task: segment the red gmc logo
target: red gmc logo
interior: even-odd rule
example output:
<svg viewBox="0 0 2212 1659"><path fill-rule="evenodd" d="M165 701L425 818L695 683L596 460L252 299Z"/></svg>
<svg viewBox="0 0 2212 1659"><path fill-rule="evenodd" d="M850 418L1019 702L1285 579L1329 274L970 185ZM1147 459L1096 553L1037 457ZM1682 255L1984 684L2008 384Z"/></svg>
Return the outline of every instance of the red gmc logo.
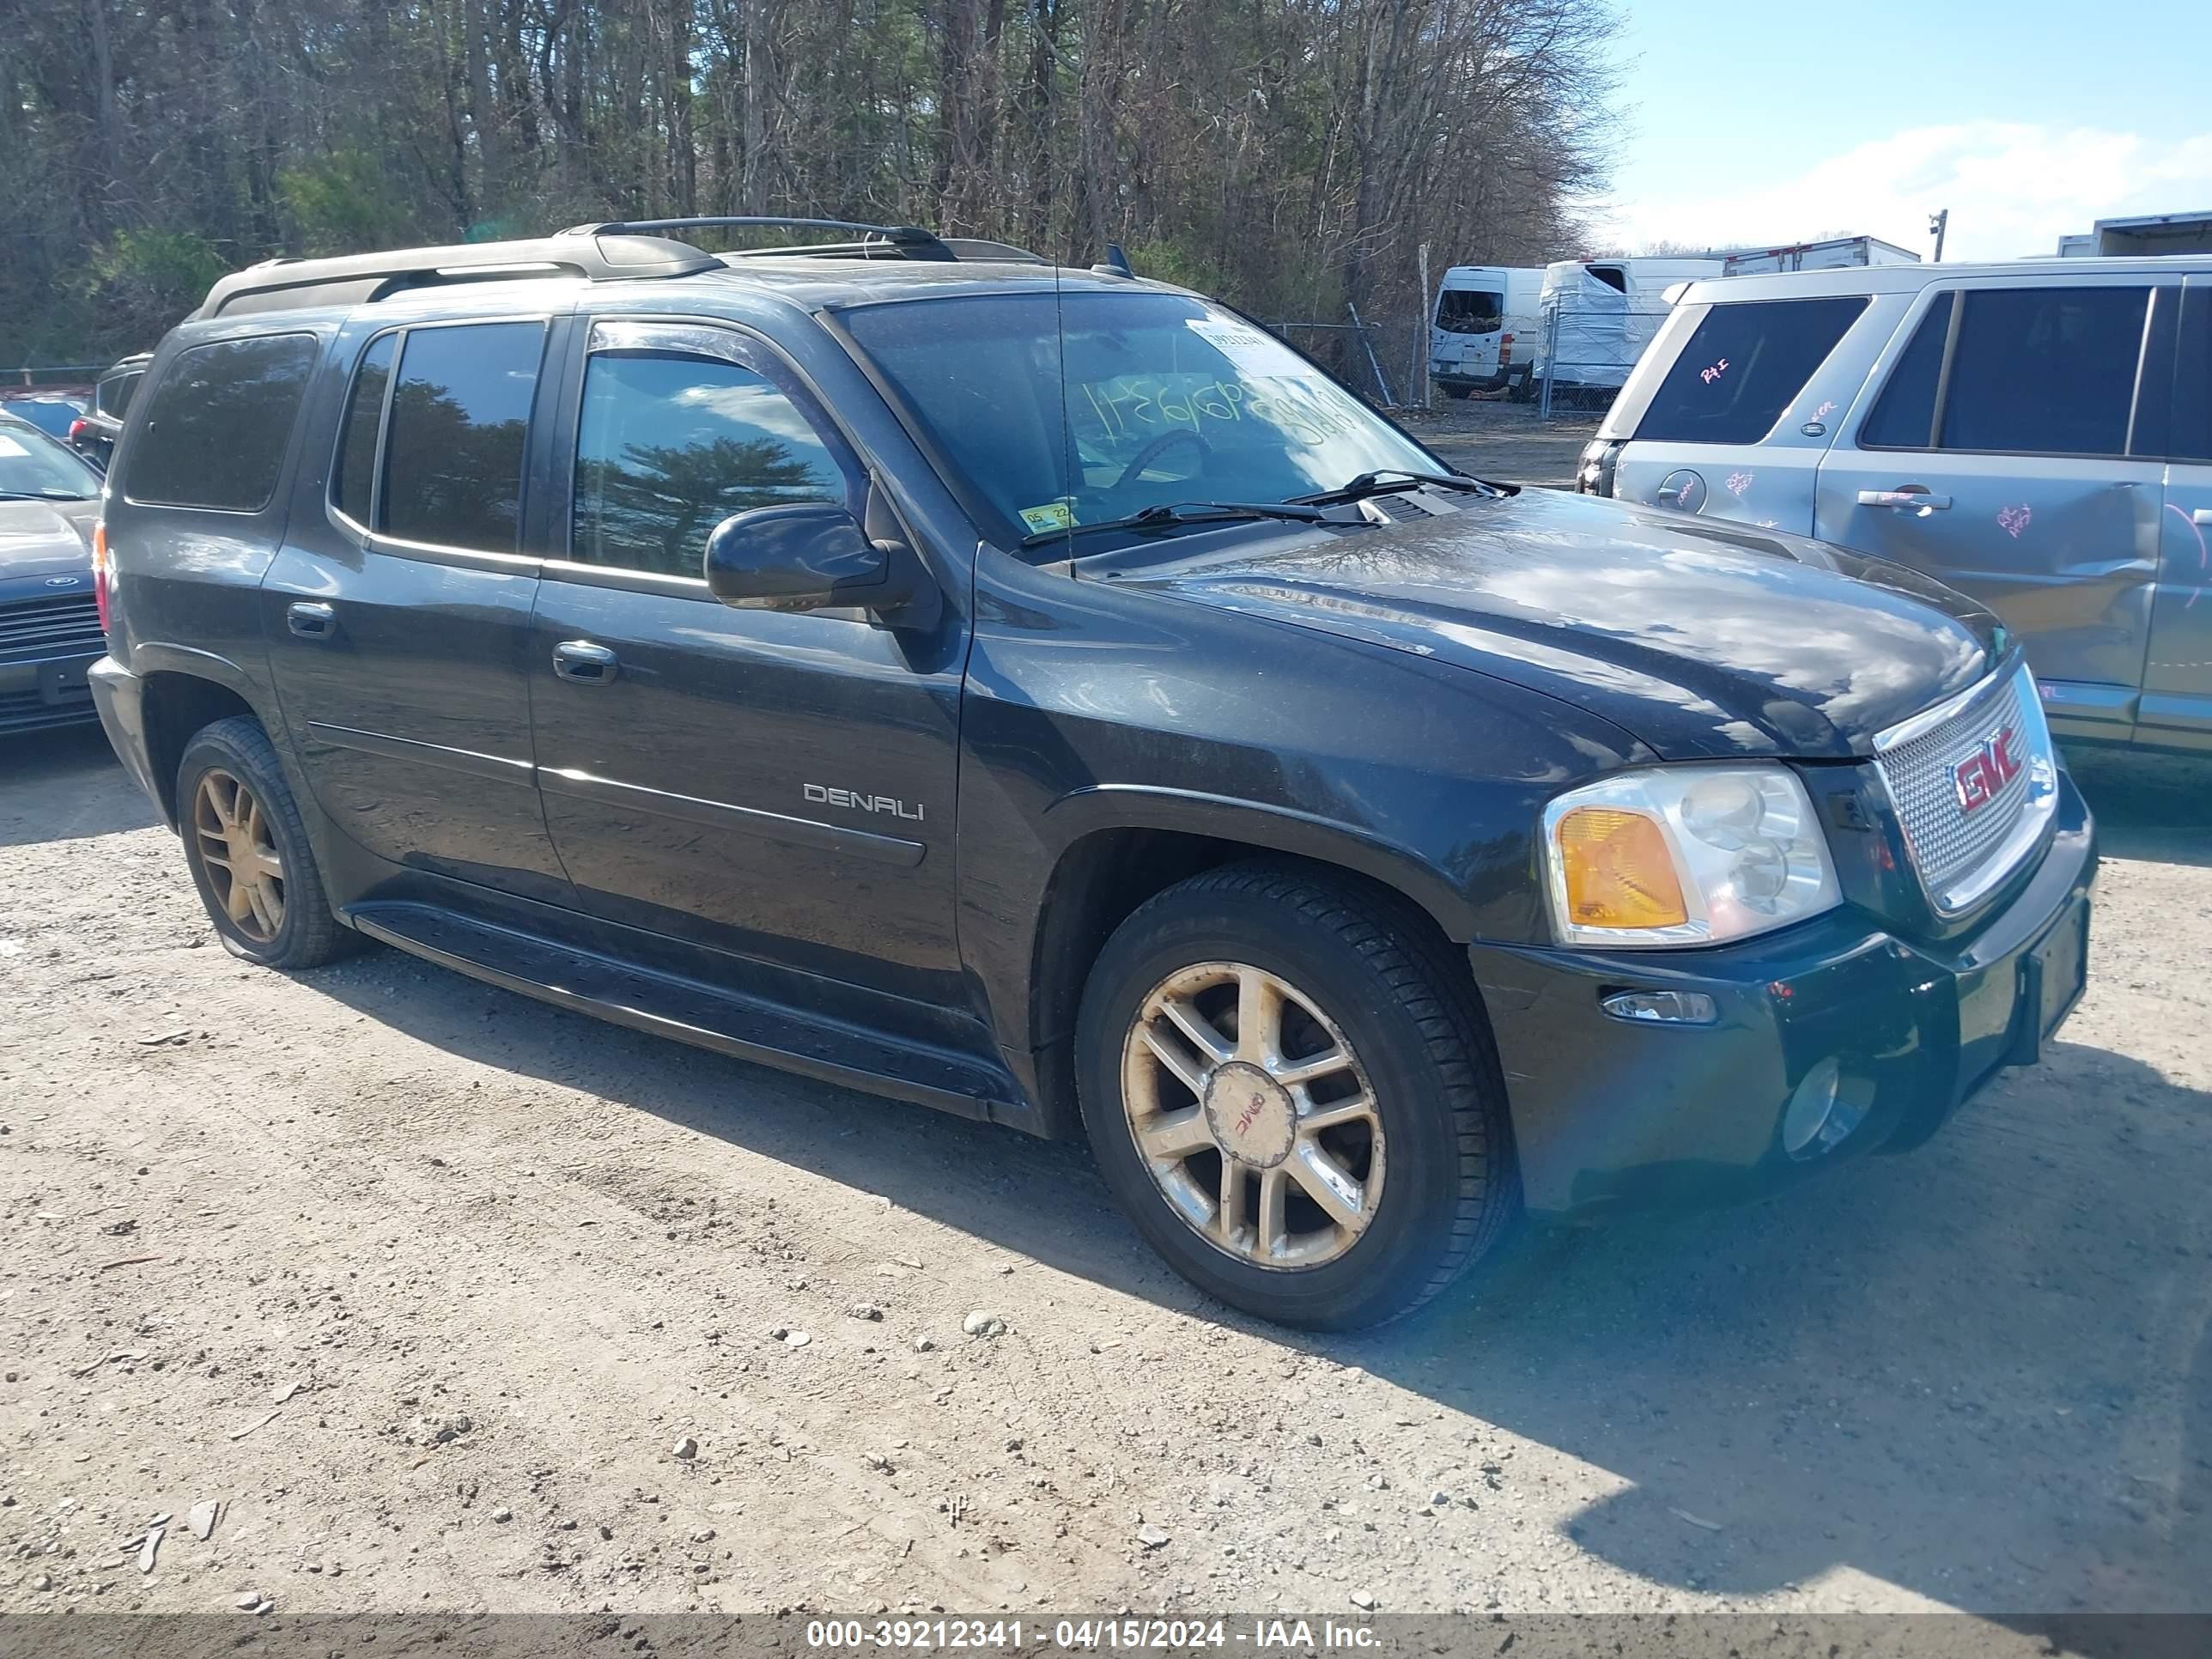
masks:
<svg viewBox="0 0 2212 1659"><path fill-rule="evenodd" d="M2021 769L2022 762L2014 751L2014 731L2008 726L1984 741L1976 750L1953 768L1953 781L1962 814L1971 814L1990 803Z"/></svg>

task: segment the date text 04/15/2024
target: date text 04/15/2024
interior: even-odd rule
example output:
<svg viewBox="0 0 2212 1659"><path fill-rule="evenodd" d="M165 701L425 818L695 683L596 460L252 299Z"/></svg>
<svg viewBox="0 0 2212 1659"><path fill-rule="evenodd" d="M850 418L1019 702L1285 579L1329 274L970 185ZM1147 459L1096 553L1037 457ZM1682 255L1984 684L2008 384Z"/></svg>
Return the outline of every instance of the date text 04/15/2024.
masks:
<svg viewBox="0 0 2212 1659"><path fill-rule="evenodd" d="M1241 1646L1261 1651L1367 1649L1376 1645L1376 1632L1368 1625L1324 1620L1260 1618L1237 1627L1225 1620L1135 1618L1061 1619L1054 1622L951 1618L810 1620L805 1633L809 1647L856 1650L968 1650L1006 1651L1048 1647L1074 1651L1120 1650L1174 1651Z"/></svg>

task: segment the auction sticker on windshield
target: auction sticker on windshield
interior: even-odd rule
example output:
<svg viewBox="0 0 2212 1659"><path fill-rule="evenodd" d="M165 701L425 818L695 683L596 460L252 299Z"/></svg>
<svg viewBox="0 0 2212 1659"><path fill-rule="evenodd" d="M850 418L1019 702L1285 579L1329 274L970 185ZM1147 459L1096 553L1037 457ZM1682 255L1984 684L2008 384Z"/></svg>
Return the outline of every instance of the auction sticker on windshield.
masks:
<svg viewBox="0 0 2212 1659"><path fill-rule="evenodd" d="M1248 379L1299 377L1309 372L1299 357L1281 342L1255 327L1232 320L1213 318L1187 319L1185 326L1226 357L1240 375Z"/></svg>

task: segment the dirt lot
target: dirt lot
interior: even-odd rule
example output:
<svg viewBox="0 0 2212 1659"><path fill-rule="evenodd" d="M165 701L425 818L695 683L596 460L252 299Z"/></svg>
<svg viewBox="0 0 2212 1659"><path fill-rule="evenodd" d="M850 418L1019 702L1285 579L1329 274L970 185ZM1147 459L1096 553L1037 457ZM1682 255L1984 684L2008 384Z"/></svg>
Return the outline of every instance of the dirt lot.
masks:
<svg viewBox="0 0 2212 1659"><path fill-rule="evenodd" d="M689 1608L1348 1609L2212 1609L2212 767L2085 763L2109 846L2090 992L2046 1066L2001 1082L1920 1154L1858 1165L1781 1206L1531 1242L1480 1288L1379 1338L1306 1341L1223 1314L1158 1267L1112 1210L1083 1154L666 1045L503 994L384 950L296 980L245 968L212 943L179 858L94 732L12 743L0 773L0 1607L226 1612L251 1593L291 1610ZM138 1541L161 1514L173 1517L149 1572ZM198 1503L221 1505L206 1542L187 1523ZM976 1310L1004 1319L1003 1335L963 1335Z"/></svg>
<svg viewBox="0 0 2212 1659"><path fill-rule="evenodd" d="M1570 488L1581 448L1595 433L1601 416L1597 412L1564 414L1550 422L1539 419L1534 405L1477 398L1454 401L1439 397L1433 410L1401 415L1407 427L1451 463L1480 477L1531 485Z"/></svg>

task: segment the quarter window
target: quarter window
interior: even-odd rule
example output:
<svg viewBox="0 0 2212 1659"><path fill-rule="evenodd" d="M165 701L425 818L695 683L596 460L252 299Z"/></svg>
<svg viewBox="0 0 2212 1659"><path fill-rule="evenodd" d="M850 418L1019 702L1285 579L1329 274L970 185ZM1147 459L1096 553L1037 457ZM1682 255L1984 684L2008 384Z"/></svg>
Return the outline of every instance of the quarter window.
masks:
<svg viewBox="0 0 2212 1659"><path fill-rule="evenodd" d="M1713 304L1686 341L1636 430L1638 440L1747 444L1763 440L1867 306L1865 295Z"/></svg>
<svg viewBox="0 0 2212 1659"><path fill-rule="evenodd" d="M1947 291L1937 297L1899 360L1863 429L1860 441L1864 447L1918 449L1932 447L1936 397L1955 295Z"/></svg>
<svg viewBox="0 0 2212 1659"><path fill-rule="evenodd" d="M153 393L142 429L131 447L125 495L136 502L244 513L257 513L267 505L275 490L317 347L312 334L289 333L217 342L179 351Z"/></svg>
<svg viewBox="0 0 2212 1659"><path fill-rule="evenodd" d="M512 553L518 544L525 444L544 345L544 326L536 321L414 329L405 334L386 441L383 488L376 527L394 538L459 549Z"/></svg>
<svg viewBox="0 0 2212 1659"><path fill-rule="evenodd" d="M693 355L647 351L595 352L587 366L579 434L572 559L578 562L672 576L700 578L707 536L722 519L753 508L803 501L846 500L847 484L833 454L800 409L764 375L734 362Z"/></svg>

